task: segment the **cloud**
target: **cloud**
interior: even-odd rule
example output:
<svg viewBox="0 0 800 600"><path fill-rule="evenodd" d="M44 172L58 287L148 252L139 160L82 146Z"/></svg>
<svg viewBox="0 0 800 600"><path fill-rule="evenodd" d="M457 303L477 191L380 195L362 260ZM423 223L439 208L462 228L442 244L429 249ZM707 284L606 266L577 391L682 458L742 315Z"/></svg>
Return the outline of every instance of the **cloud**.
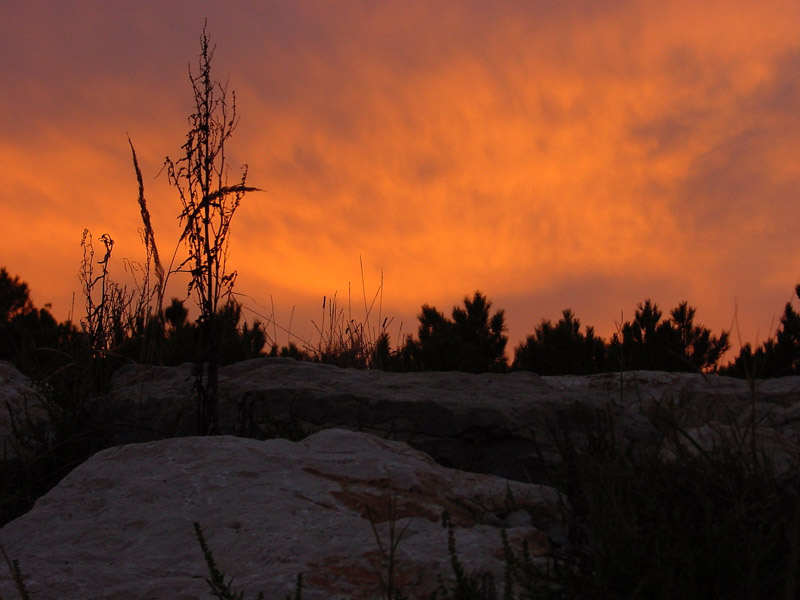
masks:
<svg viewBox="0 0 800 600"><path fill-rule="evenodd" d="M83 227L114 234L120 255L138 254L136 189L125 137L129 132L140 154L159 241L172 252L178 206L163 177L154 180L165 155L178 153L191 103L185 67L197 56L197 42L205 15L218 50L213 63L220 77L228 73L242 118L229 155L234 170L248 162L251 183L266 191L246 198L233 228L232 261L240 271L240 286L262 302L273 292L313 299L358 279L359 255L373 274L384 268L396 308L411 319L423 301L447 307L478 287L526 312L518 321L538 322L536 299L563 296L562 308L589 297L593 314L612 319L622 307L658 294L727 312L733 298L764 313L771 298L778 310L797 279L800 248L795 240L798 138L798 8L794 2L675 2L461 2L456 5L421 2L315 2L122 4L120 9L54 4L50 12L13 5L0 37L16 58L0 67L9 87L0 100L0 156L9 173L2 201L7 207L5 255L30 243L20 231L36 216L39 232L58 229L53 239L78 238ZM63 299L79 256L63 251L46 263L13 252L20 275ZM717 328L730 314L708 318Z"/></svg>

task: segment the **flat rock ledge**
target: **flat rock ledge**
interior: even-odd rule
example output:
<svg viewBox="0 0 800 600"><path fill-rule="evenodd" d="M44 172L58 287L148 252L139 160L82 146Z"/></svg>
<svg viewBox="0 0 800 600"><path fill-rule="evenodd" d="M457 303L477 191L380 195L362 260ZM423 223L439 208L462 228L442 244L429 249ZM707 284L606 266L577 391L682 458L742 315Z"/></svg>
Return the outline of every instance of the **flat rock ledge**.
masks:
<svg viewBox="0 0 800 600"><path fill-rule="evenodd" d="M262 439L278 435L298 438L325 428L338 427L404 442L431 455L439 464L462 470L492 474L523 482L550 483L552 468L561 460L558 444L568 437L579 443L600 418L610 421L619 441L645 447L663 444L664 423L672 420L703 443L714 444L711 433L745 427L756 430L759 437L790 457L800 442L800 376L752 382L710 375L652 372L627 372L587 376L541 377L529 372L478 375L458 372L393 373L357 370L277 358L261 358L221 368L220 377L222 433ZM196 434L196 402L192 394L193 366L187 363L179 367L125 366L115 376L111 391L103 401L116 420L113 429L117 444Z"/></svg>
<svg viewBox="0 0 800 600"><path fill-rule="evenodd" d="M511 544L519 550L524 540L537 557L548 552L564 537L558 517L558 494L552 488L444 468L407 445L356 432L328 428L297 443L281 439L262 441L229 436L202 438L189 437L115 447L94 455L37 502L33 510L0 529L0 540L11 558L18 559L32 598L39 600L193 600L210 598L206 567L192 524L199 521L220 568L249 599L262 590L267 598L283 599L293 592L298 573L303 573L303 598L310 600L381 598L381 582L386 580L391 525L400 538L395 563L396 582L410 598L426 597L437 585L437 576L451 577L447 547L447 531L440 522L445 510L453 523L458 552L468 571L491 571L501 584L503 573L501 527L506 527ZM0 571L0 594L6 598L18 597L4 565Z"/></svg>

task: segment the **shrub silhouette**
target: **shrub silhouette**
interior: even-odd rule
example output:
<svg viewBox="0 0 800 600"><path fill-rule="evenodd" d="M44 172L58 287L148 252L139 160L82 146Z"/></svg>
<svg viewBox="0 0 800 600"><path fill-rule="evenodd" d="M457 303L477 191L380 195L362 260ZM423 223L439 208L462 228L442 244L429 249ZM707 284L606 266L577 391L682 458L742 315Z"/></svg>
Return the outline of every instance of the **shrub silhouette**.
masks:
<svg viewBox="0 0 800 600"><path fill-rule="evenodd" d="M180 299L173 298L169 307L163 310L163 314L166 327L165 336L169 342L166 346L166 350L163 363L172 365L184 362L193 362L198 359L196 350L197 336L197 329L196 324L187 320L188 310Z"/></svg>
<svg viewBox="0 0 800 600"><path fill-rule="evenodd" d="M171 366L187 362L195 362L201 358L198 348L200 329L198 323L188 320L188 310L181 299L174 298L169 306L159 314L146 320L112 324L117 333L114 347L101 357L95 354L89 332L80 332L69 322L59 323L47 309L38 309L31 303L28 285L17 277L10 276L5 268L0 268L0 359L14 363L23 373L35 379L48 378L54 370L79 359L76 353L78 348L93 355L92 363L112 369L125 362ZM220 337L219 362L223 365L262 356L267 337L262 322L242 323L242 307L232 299L219 310L217 317Z"/></svg>
<svg viewBox="0 0 800 600"><path fill-rule="evenodd" d="M490 316L491 302L477 290L472 298L464 297L464 308L454 306L451 320L431 305L424 304L419 315L418 341L408 337L398 353L411 361L410 368L415 370L485 372L503 372L507 370L507 361L505 350L508 339L504 334L506 330L504 310L499 310Z"/></svg>
<svg viewBox="0 0 800 600"><path fill-rule="evenodd" d="M220 330L220 339L219 360L220 364L225 365L262 356L264 347L267 341L267 336L262 323L256 319L251 325L245 321L242 325L242 306L237 302L229 300L221 310L218 318Z"/></svg>
<svg viewBox="0 0 800 600"><path fill-rule="evenodd" d="M752 378L759 377L766 378L800 374L800 315L795 311L790 302L787 302L777 330L774 337L769 339L754 350L751 344L747 343L742 346L739 353L732 363L720 371L726 375L745 378ZM795 289L795 295L800 299L800 284Z"/></svg>
<svg viewBox="0 0 800 600"><path fill-rule="evenodd" d="M28 285L17 276L12 277L5 268L0 268L0 359L14 363L22 372L31 377L36 377L50 365L59 359L53 352L45 353L42 348L54 349L65 346L77 336L77 331L68 323L59 324L47 308L38 309L32 304Z"/></svg>
<svg viewBox="0 0 800 600"><path fill-rule="evenodd" d="M717 371L720 360L730 346L728 332L724 331L717 337L712 335L710 330L694 323L696 309L683 302L671 311L670 318L662 320L662 313L656 304L648 300L638 305L633 320L623 324L619 334L613 335L608 354L620 361L620 368L634 370L640 369L679 372Z"/></svg>
<svg viewBox="0 0 800 600"><path fill-rule="evenodd" d="M134 362L172 366L187 362L197 362L203 359L201 344L202 336L201 326L196 322L188 320L188 310L181 299L173 298L170 305L156 318L152 318L144 325L138 325L119 346L117 354ZM242 306L231 299L218 312L216 316L219 337L218 360L220 365L225 365L262 356L267 337L262 323L256 320L251 324L246 322L242 324Z"/></svg>
<svg viewBox="0 0 800 600"><path fill-rule="evenodd" d="M542 375L589 374L602 371L606 366L607 344L601 337L595 336L593 328L587 326L584 333L580 330L581 324L570 309L564 309L561 318L554 326L550 320L544 320L535 328L535 332L516 348L512 370L530 370Z"/></svg>
<svg viewBox="0 0 800 600"><path fill-rule="evenodd" d="M21 281L17 276L11 277L4 267L0 271L0 322L7 322L16 315L34 310L29 294L29 289L27 283Z"/></svg>
<svg viewBox="0 0 800 600"><path fill-rule="evenodd" d="M292 358L299 361L305 361L314 362L314 356L308 351L300 348L292 341L286 346L279 347L278 344L273 344L268 355L272 357Z"/></svg>

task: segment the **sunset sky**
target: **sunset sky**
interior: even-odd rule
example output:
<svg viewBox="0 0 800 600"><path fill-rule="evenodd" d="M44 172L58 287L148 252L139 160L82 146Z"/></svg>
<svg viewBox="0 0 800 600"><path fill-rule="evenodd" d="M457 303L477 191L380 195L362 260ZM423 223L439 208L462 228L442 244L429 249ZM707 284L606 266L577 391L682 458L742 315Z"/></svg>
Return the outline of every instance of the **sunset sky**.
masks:
<svg viewBox="0 0 800 600"><path fill-rule="evenodd" d="M58 318L83 311L78 273L82 229L114 238L114 275L124 280L123 258L142 260L136 181L127 140L129 134L138 152L161 255L171 257L178 238L179 200L160 171L165 156L179 157L193 103L186 68L196 64L204 18L216 50L212 68L236 93L241 121L228 150L234 180L242 163L249 164L249 183L265 191L246 197L234 220L230 256L244 306L269 316L273 305L278 323L296 333L310 339L324 297L337 292L344 304L352 281L353 317L363 318L360 256L370 297L384 275L383 316L394 316L391 334L416 332L418 308L426 302L446 311L479 289L506 311L511 350L543 318L556 320L567 306L605 338L648 297L666 311L685 299L698 308L697 319L718 333L739 320L732 340L759 342L771 335L800 275L800 2L788 1L426 1L140 1L130 2L4 2L0 31L0 204L0 264L29 283L37 306L49 303ZM175 276L175 296L185 289Z"/></svg>

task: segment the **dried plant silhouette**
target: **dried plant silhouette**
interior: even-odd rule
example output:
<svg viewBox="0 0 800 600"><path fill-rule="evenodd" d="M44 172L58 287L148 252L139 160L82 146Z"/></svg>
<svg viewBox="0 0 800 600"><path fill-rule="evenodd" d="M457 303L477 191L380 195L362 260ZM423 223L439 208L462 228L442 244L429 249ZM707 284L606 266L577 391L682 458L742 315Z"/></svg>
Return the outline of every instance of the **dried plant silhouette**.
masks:
<svg viewBox="0 0 800 600"><path fill-rule="evenodd" d="M165 273L159 254L151 219L145 196L143 178L134 147L132 141L128 138L129 145L131 149L133 163L138 185L138 201L143 226L140 230L140 237L145 248L146 256L145 262L142 268L142 281L137 283L140 293L134 313L143 327L155 311L156 316L162 310L167 277L170 273ZM151 284L151 269L156 277L155 288ZM151 311L153 304L155 310Z"/></svg>
<svg viewBox="0 0 800 600"><path fill-rule="evenodd" d="M363 320L359 321L354 315L352 305L352 294L349 285L346 314L344 307L340 306L337 293L323 297L322 314L319 323L311 320L318 336L317 345L307 342L303 344L305 358L342 367L369 368L385 368L380 350L389 338L388 329L394 319L382 316L382 306L384 282L381 271L380 284L370 300L367 295L363 264L360 260L363 307ZM303 358L303 352L290 344L281 355ZM377 326L373 324L372 317L377 307ZM274 354L279 354L276 347Z"/></svg>
<svg viewBox="0 0 800 600"><path fill-rule="evenodd" d="M94 352L102 354L108 352L124 333L124 323L130 302L130 297L126 289L112 280L109 274L109 265L113 250L114 241L109 234L103 234L99 239L103 246L103 257L95 263L95 253L92 234L85 228L82 238L83 259L79 276L85 301L85 318L81 320L81 326L88 336L90 346ZM100 272L96 273L95 264L100 265Z"/></svg>
<svg viewBox="0 0 800 600"><path fill-rule="evenodd" d="M138 202L142 223L140 234L146 257L143 264L125 261L126 269L134 279L135 293L113 281L108 273L114 242L110 235L104 234L99 238L105 250L102 260L96 261L91 231L85 229L82 241L84 255L80 275L87 315L80 321L94 352L106 355L113 352L129 356L138 349L137 361L151 362L156 353L155 362L169 362L176 345L184 348L182 359L196 362L195 391L197 395L197 433L203 435L219 433L218 400L218 373L222 341L238 323L242 313L231 296L237 273L227 265L230 229L235 214L245 194L259 189L246 185L247 165L242 166L238 181L230 184L226 148L238 124L235 93L228 93L227 85L213 78L211 66L215 50L204 26L200 41L200 54L196 71L188 67L195 108L188 118L189 127L180 158L175 160L167 156L164 165L168 180L177 192L181 203L179 218L181 230L173 261L166 271L162 264L146 199L142 174L133 142L128 138L138 185ZM167 281L172 273L188 274L187 295L193 296L199 310L196 337L168 320L163 309ZM244 357L260 353L266 339L261 325L255 322L251 329L245 325L241 340L246 346ZM187 257L173 268L178 249L183 244Z"/></svg>
<svg viewBox="0 0 800 600"><path fill-rule="evenodd" d="M228 94L227 86L212 78L211 65L215 50L204 27L201 39L201 51L196 75L189 67L189 77L194 95L195 111L189 117L190 128L183 146L183 157L174 161L167 156L165 164L169 180L178 192L183 208L179 217L183 229L180 238L188 250L188 257L178 266L177 271L189 273L188 293L193 295L200 311L199 323L204 354L197 367L195 386L198 397L198 433L205 435L219 433L218 400L218 381L220 321L219 311L230 297L236 278L236 271L230 271L227 265L229 236L232 220L245 194L259 189L246 185L247 167L242 166L240 180L229 185L226 146L238 124L235 93Z"/></svg>

